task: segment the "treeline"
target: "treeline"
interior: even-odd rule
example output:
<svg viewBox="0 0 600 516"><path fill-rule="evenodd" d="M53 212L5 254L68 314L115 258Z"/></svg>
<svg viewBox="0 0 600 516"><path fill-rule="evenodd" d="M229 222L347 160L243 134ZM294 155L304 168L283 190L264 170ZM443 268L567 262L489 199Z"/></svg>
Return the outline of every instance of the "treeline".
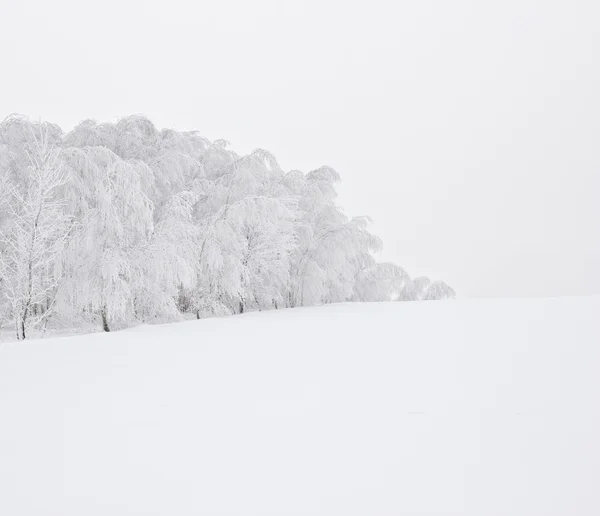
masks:
<svg viewBox="0 0 600 516"><path fill-rule="evenodd" d="M377 263L372 254L381 248L381 241L369 232L367 217L348 218L335 203L338 174L327 166L308 172L282 171L272 155L261 149L243 157L230 150L226 140L209 141L194 132L160 131L145 117L129 116L114 124L85 120L67 135L54 123L33 123L21 116L11 116L0 124L0 323L12 324L21 340L30 329L41 326L76 325L96 321L107 331L140 321L173 321L190 314L200 317L336 302L438 299L454 297L454 291L442 282L431 283L427 278L410 279L401 267L388 263Z"/></svg>

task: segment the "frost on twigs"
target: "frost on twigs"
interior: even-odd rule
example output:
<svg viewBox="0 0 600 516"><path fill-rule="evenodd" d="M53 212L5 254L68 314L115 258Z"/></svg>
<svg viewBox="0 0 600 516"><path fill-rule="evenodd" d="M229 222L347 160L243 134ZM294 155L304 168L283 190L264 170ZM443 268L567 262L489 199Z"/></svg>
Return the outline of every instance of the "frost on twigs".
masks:
<svg viewBox="0 0 600 516"><path fill-rule="evenodd" d="M49 128L43 125L29 127L29 134L24 134L20 143L24 152L21 182L8 178L5 170L1 182L3 198L0 204L4 212L0 241L0 274L5 303L14 320L17 337L25 340L28 329L37 326L49 316L55 308L55 302L64 278L62 266L62 255L74 228L73 219L66 211L66 201L61 195L69 180L68 174L60 163L60 149L50 143Z"/></svg>

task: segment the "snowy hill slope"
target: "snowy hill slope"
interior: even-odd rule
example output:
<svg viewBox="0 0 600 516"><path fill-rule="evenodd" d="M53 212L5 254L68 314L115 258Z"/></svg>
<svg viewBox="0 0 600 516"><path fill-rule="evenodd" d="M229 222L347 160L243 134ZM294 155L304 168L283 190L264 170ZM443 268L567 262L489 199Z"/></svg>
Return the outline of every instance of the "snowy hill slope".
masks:
<svg viewBox="0 0 600 516"><path fill-rule="evenodd" d="M600 515L600 297L581 298L340 305L262 313L58 339L5 344L0 349L0 514L13 516L230 515L574 515Z"/></svg>

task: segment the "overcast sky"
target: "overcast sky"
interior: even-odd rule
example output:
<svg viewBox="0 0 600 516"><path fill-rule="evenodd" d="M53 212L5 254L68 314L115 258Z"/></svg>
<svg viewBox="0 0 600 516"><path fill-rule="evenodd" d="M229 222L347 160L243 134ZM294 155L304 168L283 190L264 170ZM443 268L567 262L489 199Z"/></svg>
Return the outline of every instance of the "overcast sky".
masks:
<svg viewBox="0 0 600 516"><path fill-rule="evenodd" d="M342 175L339 202L350 215L370 214L386 248L381 259L398 262L413 276L425 274L448 282L462 296L537 296L600 293L600 3L596 0L440 0L351 2L342 0L164 1L47 1L0 0L0 118L15 112L57 123L67 131L86 117L108 122L132 113L146 114L159 128L196 129L209 139L226 138L240 154L261 147L274 153L283 168L309 170L327 163Z"/></svg>

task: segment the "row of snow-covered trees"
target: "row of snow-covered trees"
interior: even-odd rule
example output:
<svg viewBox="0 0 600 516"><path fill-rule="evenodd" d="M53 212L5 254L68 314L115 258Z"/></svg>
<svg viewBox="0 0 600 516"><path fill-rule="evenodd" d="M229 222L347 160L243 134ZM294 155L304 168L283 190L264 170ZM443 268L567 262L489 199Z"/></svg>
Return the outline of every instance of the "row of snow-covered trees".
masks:
<svg viewBox="0 0 600 516"><path fill-rule="evenodd" d="M211 143L194 132L159 131L145 117L129 116L114 124L85 121L65 135L57 125L31 122L23 117L13 115L0 123L0 324L14 324L18 338L25 338L29 329L50 324L78 324L97 320L105 331L137 321L168 321L190 314L200 317L333 302L438 299L455 296L453 291L443 283L421 278L412 281L398 265L376 262L372 254L381 248L381 242L367 230L368 220L363 217L349 219L335 203L337 173L327 166L305 174L299 171L283 172L272 155L259 149L244 157L233 153L223 139Z"/></svg>

